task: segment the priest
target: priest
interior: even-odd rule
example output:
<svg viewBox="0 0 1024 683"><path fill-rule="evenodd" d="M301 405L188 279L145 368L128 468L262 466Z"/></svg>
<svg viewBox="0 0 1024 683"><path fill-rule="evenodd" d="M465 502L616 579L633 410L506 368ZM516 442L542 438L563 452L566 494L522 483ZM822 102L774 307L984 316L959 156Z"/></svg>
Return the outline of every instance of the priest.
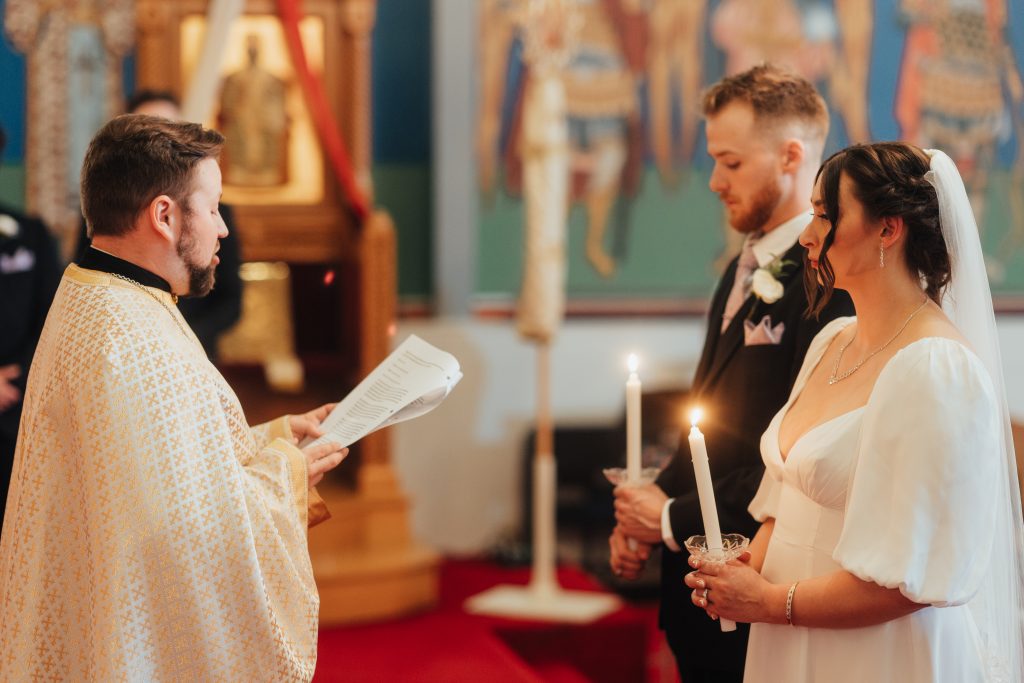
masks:
<svg viewBox="0 0 1024 683"><path fill-rule="evenodd" d="M306 528L328 516L313 486L348 453L335 443L301 449L296 445L304 436L316 436L330 406L249 428L237 397L211 363L175 305L179 296L201 296L212 289L219 242L228 232L217 210L222 184L217 160L223 136L199 125L140 115L116 117L100 130L88 148L81 179L82 209L93 236L93 247L65 271L39 341L29 377L0 545L0 680L149 681L310 681L315 667L319 601L307 549Z"/></svg>

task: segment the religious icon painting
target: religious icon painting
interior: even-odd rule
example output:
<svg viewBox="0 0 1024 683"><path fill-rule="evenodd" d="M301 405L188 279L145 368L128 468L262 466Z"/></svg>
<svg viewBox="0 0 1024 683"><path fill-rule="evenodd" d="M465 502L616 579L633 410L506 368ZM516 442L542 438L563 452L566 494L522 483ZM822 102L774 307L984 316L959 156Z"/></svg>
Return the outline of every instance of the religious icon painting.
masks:
<svg viewBox="0 0 1024 683"><path fill-rule="evenodd" d="M221 83L215 111L205 124L221 131L226 139L221 159L225 202L244 205L318 204L324 198L324 161L309 112L298 84L285 43L279 19L275 15L246 14L239 18L230 29L221 70ZM181 71L187 79L195 71L207 19L202 15L188 15L181 23ZM308 16L300 24L303 43L311 68L322 73L324 56L324 26L321 17Z"/></svg>

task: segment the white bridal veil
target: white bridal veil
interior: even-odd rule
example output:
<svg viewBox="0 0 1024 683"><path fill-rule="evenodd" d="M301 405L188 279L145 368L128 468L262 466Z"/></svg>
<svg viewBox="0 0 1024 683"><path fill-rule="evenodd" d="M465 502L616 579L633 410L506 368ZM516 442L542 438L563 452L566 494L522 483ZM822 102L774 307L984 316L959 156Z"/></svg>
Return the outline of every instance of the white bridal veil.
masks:
<svg viewBox="0 0 1024 683"><path fill-rule="evenodd" d="M970 604L979 626L986 651L990 680L994 683L1016 683L1024 681L1024 577L1022 573L1024 537L1020 494L1004 384L1004 378L991 295L978 228L960 175L952 160L943 151L926 150L930 157L930 170L925 177L937 191L942 232L951 260L952 275L943 300L943 309L964 336L989 371L1001 407L1003 435L1001 457L1004 463L999 489L993 493L998 506L989 576Z"/></svg>

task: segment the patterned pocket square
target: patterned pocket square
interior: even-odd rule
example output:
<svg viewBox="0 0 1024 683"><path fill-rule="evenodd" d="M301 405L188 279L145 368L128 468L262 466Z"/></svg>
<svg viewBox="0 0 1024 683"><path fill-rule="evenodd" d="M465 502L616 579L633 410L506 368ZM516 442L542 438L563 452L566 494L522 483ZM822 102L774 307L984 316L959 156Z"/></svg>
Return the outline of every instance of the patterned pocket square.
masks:
<svg viewBox="0 0 1024 683"><path fill-rule="evenodd" d="M751 320L744 320L744 342L746 346L761 345L776 345L780 343L785 329L785 323L781 322L774 326L771 323L771 319L769 315L765 315L760 322L755 325Z"/></svg>

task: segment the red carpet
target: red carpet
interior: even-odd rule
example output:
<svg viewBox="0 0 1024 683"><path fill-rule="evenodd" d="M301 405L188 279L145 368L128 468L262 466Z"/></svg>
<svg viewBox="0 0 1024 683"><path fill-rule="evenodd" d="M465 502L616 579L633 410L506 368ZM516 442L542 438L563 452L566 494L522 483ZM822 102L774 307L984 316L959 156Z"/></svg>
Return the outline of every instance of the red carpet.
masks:
<svg viewBox="0 0 1024 683"><path fill-rule="evenodd" d="M433 612L379 624L321 629L316 683L342 682L483 683L670 683L676 679L671 657L656 626L656 605L629 605L598 621L584 626L510 620L466 614L462 609L464 599L499 583L527 584L530 569L506 569L484 561L446 561L441 568L441 605ZM559 569L559 581L566 589L601 590L594 581L577 569Z"/></svg>

